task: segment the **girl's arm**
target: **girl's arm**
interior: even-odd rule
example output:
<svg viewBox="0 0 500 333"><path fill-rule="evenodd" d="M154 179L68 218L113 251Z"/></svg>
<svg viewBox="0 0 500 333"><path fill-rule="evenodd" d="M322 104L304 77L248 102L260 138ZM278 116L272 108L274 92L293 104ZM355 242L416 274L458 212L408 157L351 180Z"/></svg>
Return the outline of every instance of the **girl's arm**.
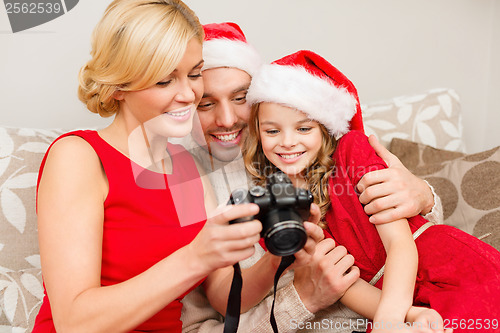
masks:
<svg viewBox="0 0 500 333"><path fill-rule="evenodd" d="M381 290L371 285L367 282L359 278L346 292L341 301L345 305L362 316L373 320L376 314L377 308L382 294ZM439 313L434 310L426 308L412 306L406 315L405 322L416 323L412 326L412 329L401 330L408 333L413 332L417 332L452 333L452 330L443 330L443 320Z"/></svg>
<svg viewBox="0 0 500 333"><path fill-rule="evenodd" d="M229 219L255 214L258 208L248 205L229 210L216 219L211 219L194 240L187 246L180 249L134 278L112 286L101 287L102 238L104 213L103 204L108 192L107 180L95 151L82 138L68 137L60 140L53 145L47 159L39 186L37 207L38 211L39 238L43 277L50 300L55 327L58 332L125 332L133 329L170 303L213 270L229 265L251 255L254 246L247 246L259 238L260 224L250 222L228 231L225 225Z"/></svg>
<svg viewBox="0 0 500 333"><path fill-rule="evenodd" d="M379 232L387 252L387 256L382 291L371 285L366 281L359 279L347 290L345 294L340 300L343 304L360 314L375 321L384 322L390 321L404 322L405 317L413 302L413 293L416 274L418 257L415 244L413 240L412 235L406 220L399 220L399 221L377 226Z"/></svg>
<svg viewBox="0 0 500 333"><path fill-rule="evenodd" d="M418 254L407 219L403 219L394 222L376 226L378 232L384 245L387 255L384 274L381 298L373 321L390 322L404 322L405 317L413 302L413 295L418 265Z"/></svg>

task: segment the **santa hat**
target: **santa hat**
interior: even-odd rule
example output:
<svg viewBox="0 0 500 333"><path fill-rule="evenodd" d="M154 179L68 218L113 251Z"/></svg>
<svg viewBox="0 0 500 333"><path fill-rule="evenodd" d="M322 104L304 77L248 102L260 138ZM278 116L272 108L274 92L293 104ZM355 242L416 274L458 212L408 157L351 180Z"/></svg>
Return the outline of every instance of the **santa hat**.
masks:
<svg viewBox="0 0 500 333"><path fill-rule="evenodd" d="M286 56L267 65L263 65L258 73L254 75L250 88L246 97L251 104L266 102L278 103L304 112L312 119L324 125L328 130L330 134L337 138L351 130L358 130L363 131L362 115L356 88L349 79L322 57L310 51L302 50L293 54Z"/></svg>
<svg viewBox="0 0 500 333"><path fill-rule="evenodd" d="M231 22L224 23L219 23L207 24L203 26L205 34L205 39L203 45L203 51L204 65L202 70L213 68L226 67L231 67L243 70L252 77L262 64L262 60L255 48L248 43L244 34L240 27L236 24Z"/></svg>

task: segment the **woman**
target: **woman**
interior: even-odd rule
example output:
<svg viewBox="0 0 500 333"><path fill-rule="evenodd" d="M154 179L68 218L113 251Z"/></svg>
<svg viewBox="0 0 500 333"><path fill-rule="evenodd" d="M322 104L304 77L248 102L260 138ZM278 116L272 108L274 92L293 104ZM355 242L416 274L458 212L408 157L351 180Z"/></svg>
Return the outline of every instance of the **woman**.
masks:
<svg viewBox="0 0 500 333"><path fill-rule="evenodd" d="M40 251L46 294L33 332L74 332L181 331L180 313L182 296L203 281L207 290L221 287L220 296L212 301L220 307L225 302L233 264L253 254L253 246L260 238L261 224L256 221L228 226L231 219L255 214L259 210L255 204L229 207L205 221L205 208L214 207L206 181L200 178L196 163L183 147L168 143L168 137L181 137L190 133L196 106L204 92L201 75L203 30L195 14L179 0L115 0L110 5L94 31L91 58L80 72L79 96L90 111L115 118L109 126L99 131L78 131L65 134L56 140L48 151L40 168L37 201ZM245 272L251 280L253 272L264 279L243 301L249 304L269 291L277 261L269 256L257 269ZM193 213L185 214L179 208L178 195L187 193ZM310 225L309 229L321 236L321 231Z"/></svg>

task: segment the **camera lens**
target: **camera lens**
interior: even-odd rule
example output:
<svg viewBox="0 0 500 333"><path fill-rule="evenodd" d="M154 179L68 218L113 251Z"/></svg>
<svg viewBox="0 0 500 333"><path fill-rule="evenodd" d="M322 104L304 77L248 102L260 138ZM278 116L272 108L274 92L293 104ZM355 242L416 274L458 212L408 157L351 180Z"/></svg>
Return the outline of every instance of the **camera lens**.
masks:
<svg viewBox="0 0 500 333"><path fill-rule="evenodd" d="M307 236L303 224L296 221L289 220L280 222L274 225L272 229L267 232L265 236L265 243L268 250L272 253L279 256L286 256L291 255L299 251L306 244Z"/></svg>

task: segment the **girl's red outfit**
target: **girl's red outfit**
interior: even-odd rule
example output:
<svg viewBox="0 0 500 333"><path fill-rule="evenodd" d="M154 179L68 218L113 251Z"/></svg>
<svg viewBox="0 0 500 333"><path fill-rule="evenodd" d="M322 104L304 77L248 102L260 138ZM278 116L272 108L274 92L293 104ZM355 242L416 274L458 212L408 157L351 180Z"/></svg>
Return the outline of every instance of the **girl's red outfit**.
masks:
<svg viewBox="0 0 500 333"><path fill-rule="evenodd" d="M63 135L55 141L69 135L75 135L83 138L93 147L100 159L109 183L109 192L104 204L103 238L101 280L102 287L119 283L138 275L177 250L191 242L201 229L206 221L203 189L197 168L192 157L182 146L169 144L167 149L172 159L173 170L172 174L166 175L152 172L137 165L102 139L96 131L76 131ZM138 327L132 332L181 332L182 325L180 318L182 304L180 302L185 293ZM49 301L46 295L36 320L34 333L55 332ZM185 201L189 203L190 211L186 212L184 207L180 207ZM39 180L42 173L48 151L40 167ZM196 219L185 222L185 218Z"/></svg>
<svg viewBox="0 0 500 333"><path fill-rule="evenodd" d="M491 332L499 332L500 308L500 252L489 245L458 229L447 225L435 225L423 232L415 241L418 251L418 270L414 295L414 305L433 308L443 316L446 328L455 328L454 332L470 331ZM329 231L338 243L344 245L354 257L364 280L370 281L385 264L386 254L382 242L374 225L370 223L356 192L355 187L363 175L370 171L386 168L385 164L369 144L366 136L360 132L352 131L340 138L334 155L335 169L330 181L330 195L332 206L326 217ZM409 219L410 229L414 232L427 221L421 215ZM374 285L381 289L383 277Z"/></svg>

